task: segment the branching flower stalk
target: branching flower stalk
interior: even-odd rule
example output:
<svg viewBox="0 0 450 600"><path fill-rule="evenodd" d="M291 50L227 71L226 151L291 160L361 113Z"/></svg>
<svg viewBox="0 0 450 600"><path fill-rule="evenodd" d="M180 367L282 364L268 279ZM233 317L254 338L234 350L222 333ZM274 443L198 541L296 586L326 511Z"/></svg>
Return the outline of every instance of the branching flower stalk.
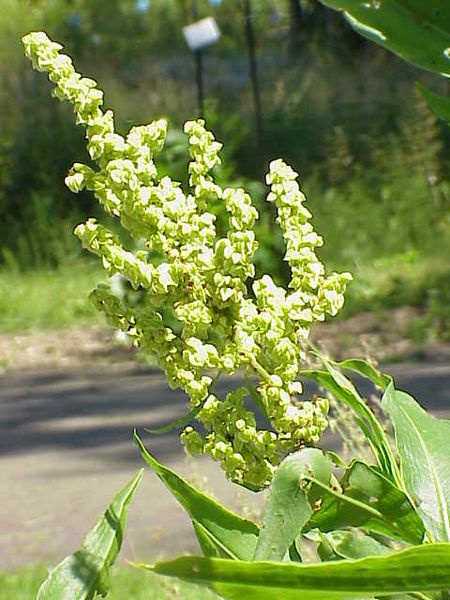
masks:
<svg viewBox="0 0 450 600"><path fill-rule="evenodd" d="M69 57L60 53L62 46L50 40L45 33L37 32L23 37L25 53L38 71L45 71L55 86L52 94L73 104L77 124L85 126L88 151L93 165L74 163L65 183L75 193L85 189L92 191L107 213L116 216L133 238L161 256L161 262L154 265L147 251L127 251L112 232L92 218L74 230L85 248L98 255L109 276L119 272L137 290L144 290L146 302L133 306L116 296L106 284L100 284L91 294L92 301L114 326L127 333L136 345L156 358L172 387L183 389L189 397L191 408L202 407L197 417L205 429L204 435L190 426L180 436L190 454L207 454L220 463L231 480L256 490L267 486L284 455L305 445L317 444L327 424L328 400L321 398L300 402L301 384L297 379L305 354L303 348L312 324L338 312L343 305L345 288L352 277L347 273L327 275L314 250L323 243L310 224L311 216L297 182L298 175L280 159L271 163L266 181L270 188L267 200L275 203L286 246L285 258L293 275L287 289L277 286L268 274L256 280L253 258L257 245L253 228L258 214L248 193L241 189L222 189L214 181L213 168L220 163L220 145L201 119L184 124L190 147L189 193L168 177L159 178L153 156L163 148L168 124L163 118L144 126L132 127L125 138L115 131L113 112L102 110L103 95L95 82L77 73ZM211 371L233 375L239 371L258 379L257 392L272 429L258 429L254 413L243 404L250 390L243 386L221 398L214 392ZM218 237L211 205L221 199L229 215L227 237ZM167 313L178 323L175 329L167 325Z"/></svg>

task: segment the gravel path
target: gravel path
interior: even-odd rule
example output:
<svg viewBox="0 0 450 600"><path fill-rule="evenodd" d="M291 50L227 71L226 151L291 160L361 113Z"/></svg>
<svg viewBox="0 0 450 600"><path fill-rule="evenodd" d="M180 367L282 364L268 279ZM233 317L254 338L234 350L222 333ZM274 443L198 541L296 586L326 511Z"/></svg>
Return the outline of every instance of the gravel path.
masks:
<svg viewBox="0 0 450 600"><path fill-rule="evenodd" d="M3 375L0 388L0 465L2 476L0 493L0 570L32 562L55 561L76 548L84 534L102 512L115 492L143 465L131 439L133 427L160 426L185 412L182 394L171 391L160 374L141 367L119 367L112 374L91 365L91 369L77 370L14 371ZM147 560L197 549L188 519L155 476L147 471L130 511L123 556ZM221 471L209 460L189 460L185 457L175 433L159 436L145 436L146 441L156 456L230 506L242 512L258 510L263 499L226 484ZM450 364L430 362L417 364L396 364L385 368L395 377L398 387L409 391L436 414L450 415ZM335 447L337 441L329 437L328 444ZM228 384L238 385L237 379Z"/></svg>

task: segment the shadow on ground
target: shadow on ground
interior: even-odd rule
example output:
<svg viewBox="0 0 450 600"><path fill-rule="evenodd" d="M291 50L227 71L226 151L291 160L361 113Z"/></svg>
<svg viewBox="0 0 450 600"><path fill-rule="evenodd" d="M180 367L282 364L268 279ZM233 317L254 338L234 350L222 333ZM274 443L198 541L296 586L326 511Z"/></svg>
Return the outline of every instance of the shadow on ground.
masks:
<svg viewBox="0 0 450 600"><path fill-rule="evenodd" d="M187 411L185 395L168 387L162 374L142 368L116 374L89 371L82 374L78 372L17 373L3 377L0 393L0 453L5 455L26 453L38 449L66 449L97 448L120 445L131 440L134 428L159 427L181 416ZM440 412L450 410L450 365L440 364L400 364L387 366L385 370L394 376L397 387L411 393L428 409ZM152 446L162 459L179 450L178 436L176 432L152 437ZM225 395L226 391L242 384L241 380L234 378L218 384L217 389L219 397ZM135 449L131 446L120 455L120 460L126 460L129 454L135 455ZM360 379L358 383L363 392L370 393L370 386ZM312 386L307 386L307 394L316 391Z"/></svg>

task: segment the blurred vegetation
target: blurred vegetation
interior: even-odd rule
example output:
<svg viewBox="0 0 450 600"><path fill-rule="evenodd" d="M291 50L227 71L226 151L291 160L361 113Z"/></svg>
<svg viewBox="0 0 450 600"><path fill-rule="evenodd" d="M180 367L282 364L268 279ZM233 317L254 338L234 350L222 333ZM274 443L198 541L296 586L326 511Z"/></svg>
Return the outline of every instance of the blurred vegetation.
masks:
<svg viewBox="0 0 450 600"><path fill-rule="evenodd" d="M204 587L195 585L171 578L166 578L148 573L129 566L120 566L112 569L111 576L111 590L108 594L109 600L122 600L126 599L135 600L189 600L193 598L197 600L215 600L219 597L211 591ZM38 589L49 570L45 565L34 565L21 568L9 573L0 573L0 600L35 600Z"/></svg>
<svg viewBox="0 0 450 600"><path fill-rule="evenodd" d="M214 15L222 32L221 41L204 52L207 123L225 145L223 166L216 173L222 184L244 184L250 189L263 217L256 233L262 245L257 256L258 272L269 271L282 280L287 272L277 266L283 253L282 240L273 224L274 214L264 201L263 177L268 161L281 155L299 171L318 229L326 239L322 254L330 267L351 270L355 276L345 314L407 303L425 306L427 312L415 335L449 336L450 238L449 129L434 117L415 91L413 81L418 79L445 94L447 83L417 70L353 32L340 15L314 1L280 0L252 0L263 117L262 147L258 149L241 0L198 0L199 16ZM97 202L88 194L72 195L63 185L64 176L74 160L87 160L82 130L74 125L70 107L49 100L50 85L24 61L19 37L31 29L44 29L63 44L82 72L97 79L106 96L106 105L115 109L118 126L124 132L132 125L166 115L171 121L171 133L159 169L185 182L188 144L180 132L183 121L197 114L194 61L184 42L181 28L191 21L192 0L97 0L0 0L0 241L0 263L3 291L2 320L4 329L12 311L13 290L45 280L46 275L32 275L53 268L54 291L66 271L86 282L95 268L72 270L82 254L72 234L73 224L98 213ZM51 297L51 291L40 296L42 306ZM45 316L35 322L46 327L49 319ZM91 260L82 256L82 266Z"/></svg>
<svg viewBox="0 0 450 600"><path fill-rule="evenodd" d="M0 332L12 332L30 330L48 330L64 328L74 325L93 324L103 323L103 319L88 300L88 295L98 282L104 278L104 273L95 262L79 260L67 261L52 269L45 268L29 269L25 272L15 269L6 268L0 269Z"/></svg>

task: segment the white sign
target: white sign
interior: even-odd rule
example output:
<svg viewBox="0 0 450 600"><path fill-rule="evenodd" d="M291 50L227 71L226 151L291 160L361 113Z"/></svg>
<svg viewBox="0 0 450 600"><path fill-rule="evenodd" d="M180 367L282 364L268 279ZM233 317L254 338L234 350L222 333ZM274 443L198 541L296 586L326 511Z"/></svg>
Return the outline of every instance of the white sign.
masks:
<svg viewBox="0 0 450 600"><path fill-rule="evenodd" d="M207 17L189 25L183 28L183 34L188 45L191 50L196 51L217 42L220 38L220 31L214 18L210 17Z"/></svg>

